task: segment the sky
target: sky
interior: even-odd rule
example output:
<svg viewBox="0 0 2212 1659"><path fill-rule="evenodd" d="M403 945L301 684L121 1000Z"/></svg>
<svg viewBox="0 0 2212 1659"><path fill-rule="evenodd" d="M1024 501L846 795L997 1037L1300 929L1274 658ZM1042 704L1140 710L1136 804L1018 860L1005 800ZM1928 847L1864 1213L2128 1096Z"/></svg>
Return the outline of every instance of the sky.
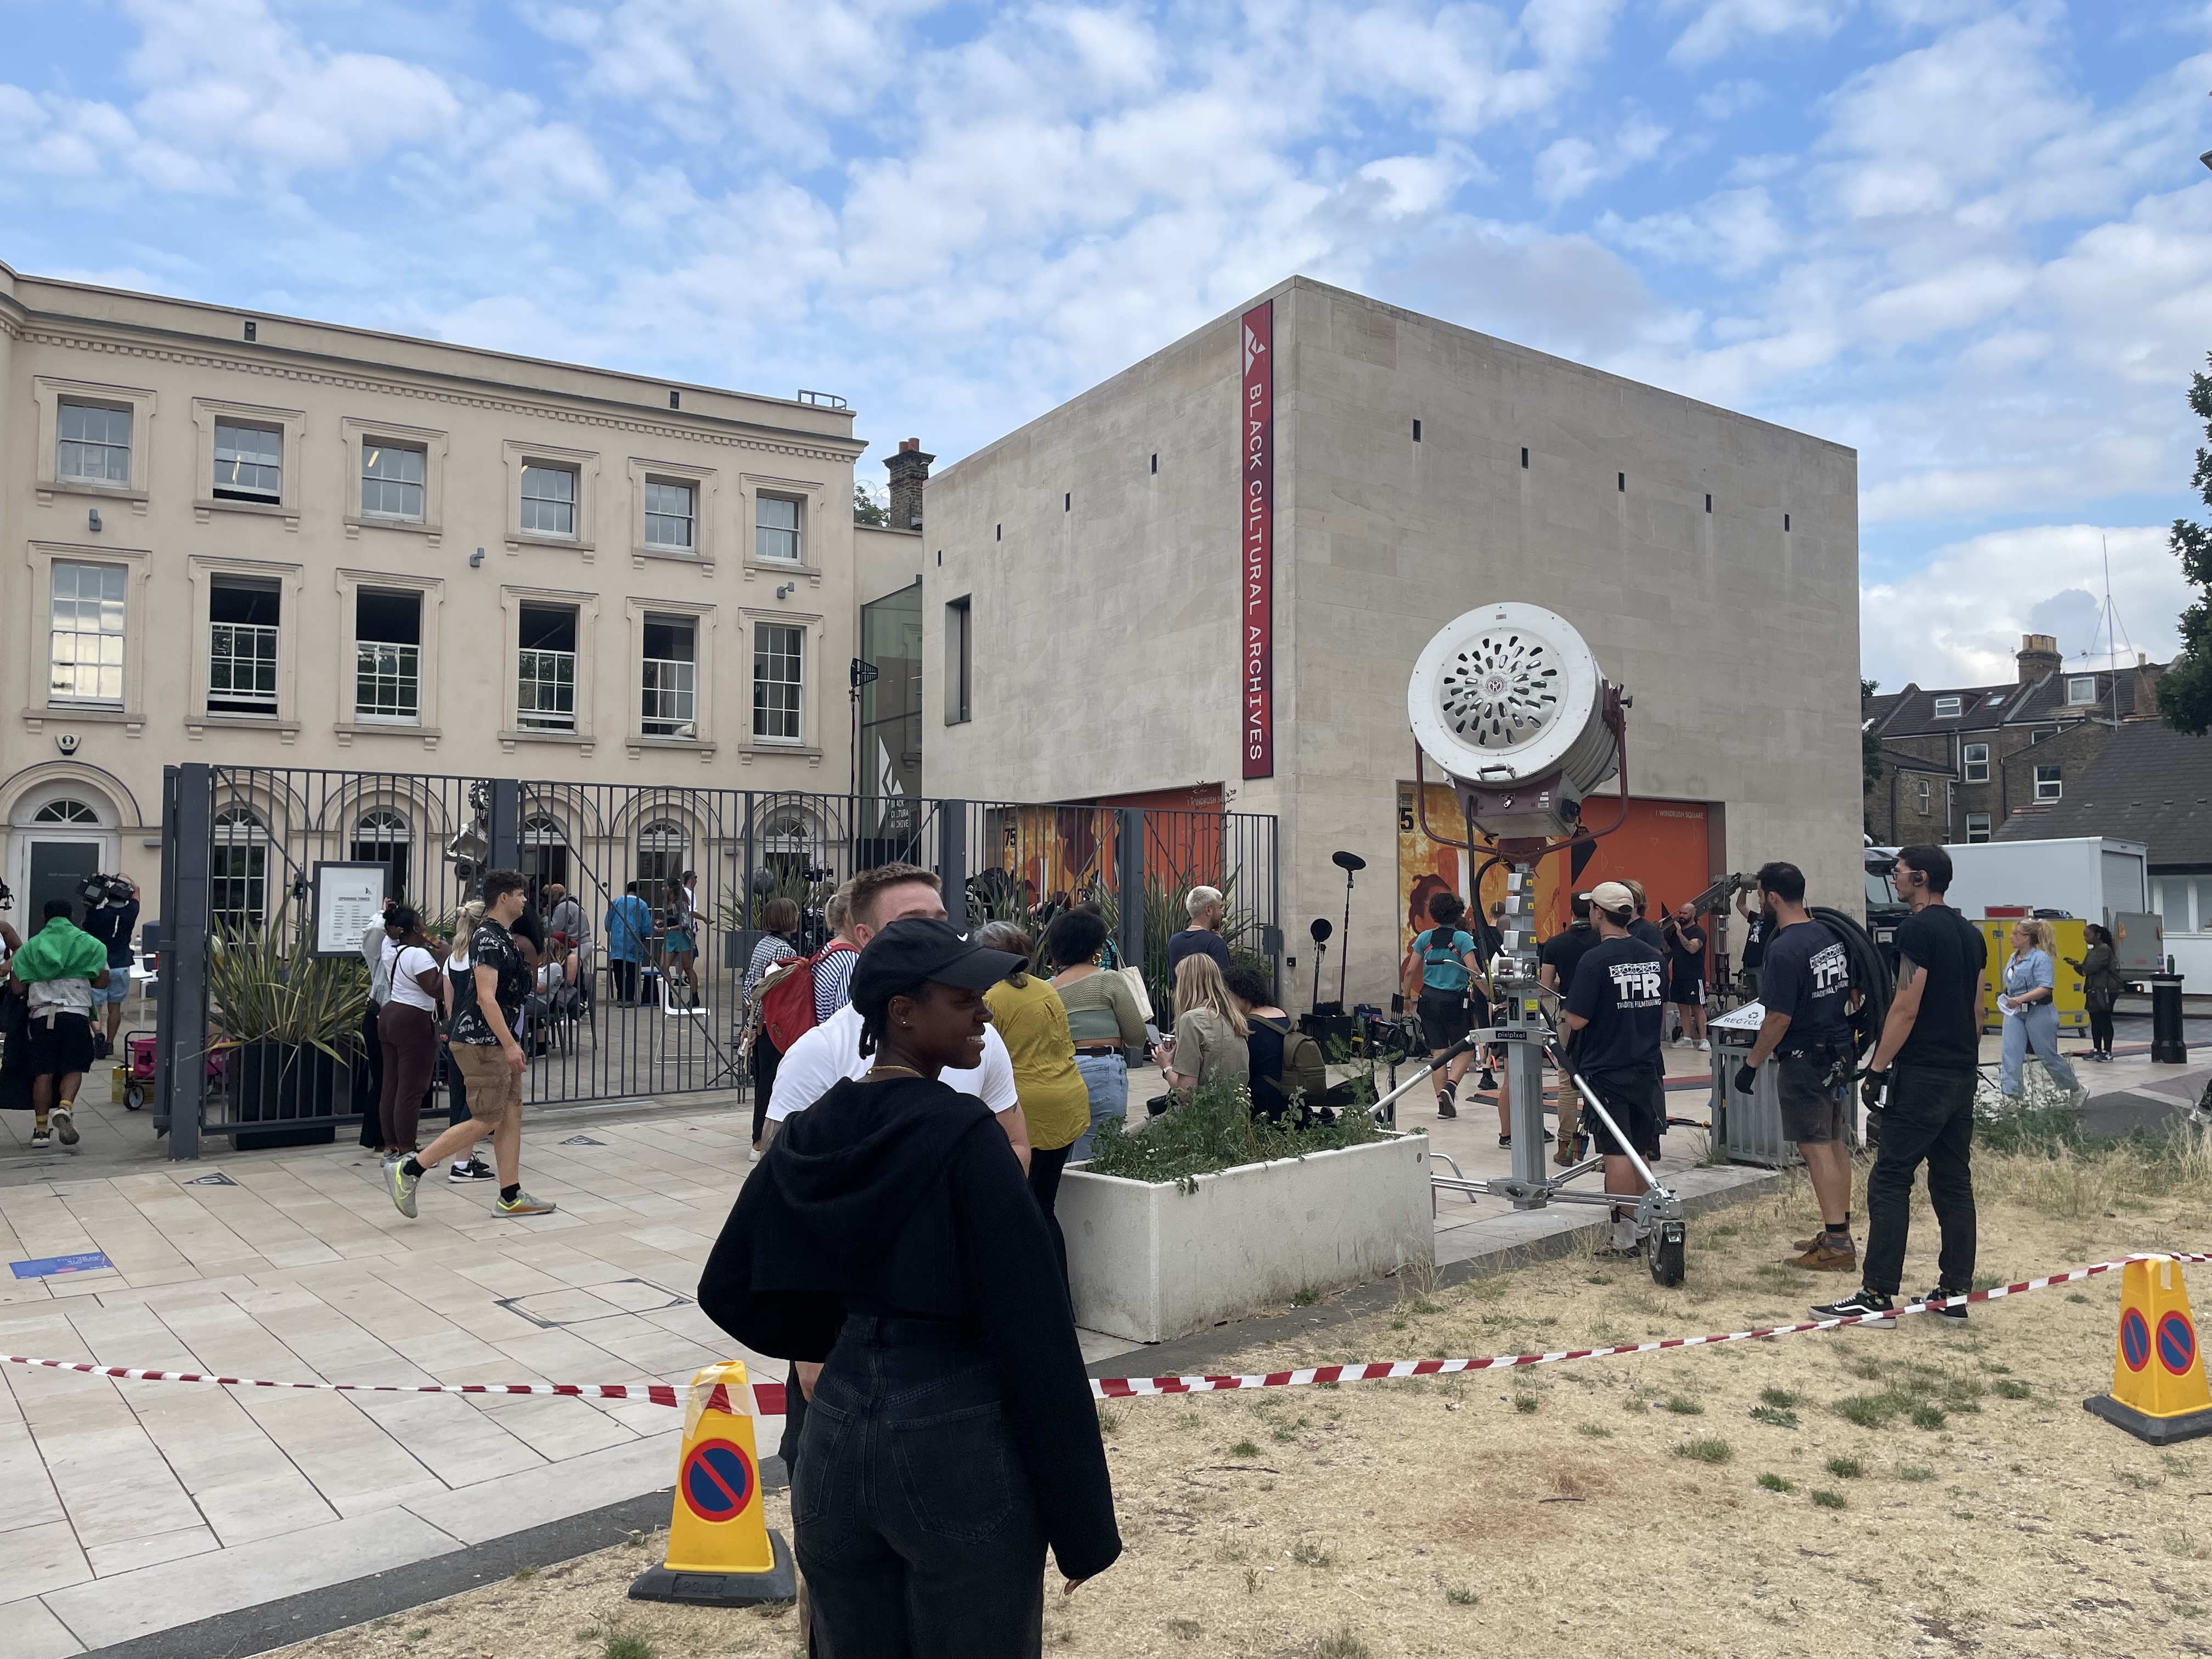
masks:
<svg viewBox="0 0 2212 1659"><path fill-rule="evenodd" d="M788 396L802 386L848 397L872 447L864 477L907 435L949 463L1296 272L1853 446L1860 456L1863 671L1890 686L2008 681L2021 631L2053 631L2069 656L2103 651L2106 558L2122 642L2166 658L2187 592L2165 541L2203 436L2185 400L2212 334L2212 4L2141 0L1583 0L1362 5L1352 0L965 5L918 0L510 0L507 4L388 0L0 0L0 259L23 270Z"/></svg>

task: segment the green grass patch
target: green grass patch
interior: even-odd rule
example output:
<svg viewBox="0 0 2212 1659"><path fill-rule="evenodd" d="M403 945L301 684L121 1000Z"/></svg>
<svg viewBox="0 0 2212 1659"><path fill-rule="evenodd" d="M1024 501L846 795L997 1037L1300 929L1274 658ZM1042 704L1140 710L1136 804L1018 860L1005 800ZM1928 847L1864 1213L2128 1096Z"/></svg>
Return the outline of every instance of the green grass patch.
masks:
<svg viewBox="0 0 2212 1659"><path fill-rule="evenodd" d="M1777 1387L1768 1387L1761 1390L1760 1397L1762 1403L1771 1407L1785 1410L1796 1407L1802 1403L1802 1395L1794 1391Z"/></svg>
<svg viewBox="0 0 2212 1659"><path fill-rule="evenodd" d="M1787 1493L1795 1490L1795 1484L1780 1475L1765 1472L1757 1478L1756 1484L1761 1489L1779 1493Z"/></svg>
<svg viewBox="0 0 2212 1659"><path fill-rule="evenodd" d="M1923 1404L1914 1407L1911 1414L1911 1420L1915 1426L1925 1431L1933 1431L1943 1428L1948 1419L1944 1411L1932 1405Z"/></svg>
<svg viewBox="0 0 2212 1659"><path fill-rule="evenodd" d="M1587 1437L1598 1438L1608 1438L1613 1437L1613 1431L1594 1423L1583 1423L1577 1425L1577 1432Z"/></svg>
<svg viewBox="0 0 2212 1659"><path fill-rule="evenodd" d="M1998 1381L1994 1386L1994 1392L2001 1397L2010 1400L2023 1400L2030 1397L2032 1391L2028 1384L2015 1379L2005 1378Z"/></svg>
<svg viewBox="0 0 2212 1659"><path fill-rule="evenodd" d="M1164 1621L1164 1627L1180 1641L1195 1641L1202 1632L1200 1625L1197 1621L1185 1618L1174 1618Z"/></svg>
<svg viewBox="0 0 2212 1659"><path fill-rule="evenodd" d="M1538 1397L1528 1393L1515 1395L1513 1404L1516 1412L1524 1414L1533 1414L1538 1411L1540 1404Z"/></svg>
<svg viewBox="0 0 2212 1659"><path fill-rule="evenodd" d="M1235 1443L1230 1449L1230 1455L1241 1460L1254 1460L1261 1455L1261 1447L1255 1442L1248 1438Z"/></svg>
<svg viewBox="0 0 2212 1659"><path fill-rule="evenodd" d="M1358 1638L1348 1625L1321 1638L1313 1650L1315 1659L1372 1659L1371 1650L1367 1644Z"/></svg>
<svg viewBox="0 0 2212 1659"><path fill-rule="evenodd" d="M1887 1429L1900 1414L1911 1408L1911 1402L1905 1396L1891 1392L1848 1396L1832 1402L1830 1409L1834 1414L1861 1427L1871 1430Z"/></svg>
<svg viewBox="0 0 2212 1659"><path fill-rule="evenodd" d="M1864 1466L1858 1459L1838 1456L1828 1459L1825 1466L1829 1474L1839 1479L1859 1479L1865 1474Z"/></svg>
<svg viewBox="0 0 2212 1659"><path fill-rule="evenodd" d="M1455 1606L1469 1607L1477 1605L1480 1599L1478 1594L1471 1589L1464 1586L1449 1588L1445 1593L1448 1604Z"/></svg>
<svg viewBox="0 0 2212 1659"><path fill-rule="evenodd" d="M1896 1470L1897 1477L1900 1481L1915 1484L1931 1483L1937 1479L1936 1470L1925 1466L1902 1465Z"/></svg>
<svg viewBox="0 0 2212 1659"><path fill-rule="evenodd" d="M1669 1413L1680 1416L1704 1415L1705 1408L1701 1403L1680 1395L1670 1395L1663 1403L1663 1407Z"/></svg>
<svg viewBox="0 0 2212 1659"><path fill-rule="evenodd" d="M1817 1506L1838 1510L1845 1507L1845 1499L1838 1493L1824 1490L1814 1490L1809 1495L1812 1502Z"/></svg>
<svg viewBox="0 0 2212 1659"><path fill-rule="evenodd" d="M1332 1564L1332 1557L1317 1545L1303 1541L1292 1547L1289 1555L1295 1564L1312 1567L1327 1567Z"/></svg>
<svg viewBox="0 0 2212 1659"><path fill-rule="evenodd" d="M1723 1464L1730 1461L1735 1454L1727 1442L1716 1438L1700 1438L1678 1443L1672 1449L1674 1455L1688 1460L1714 1464Z"/></svg>
<svg viewBox="0 0 2212 1659"><path fill-rule="evenodd" d="M1800 1419L1795 1411L1765 1405L1752 1408L1748 1414L1753 1420L1783 1429L1794 1430L1800 1426Z"/></svg>

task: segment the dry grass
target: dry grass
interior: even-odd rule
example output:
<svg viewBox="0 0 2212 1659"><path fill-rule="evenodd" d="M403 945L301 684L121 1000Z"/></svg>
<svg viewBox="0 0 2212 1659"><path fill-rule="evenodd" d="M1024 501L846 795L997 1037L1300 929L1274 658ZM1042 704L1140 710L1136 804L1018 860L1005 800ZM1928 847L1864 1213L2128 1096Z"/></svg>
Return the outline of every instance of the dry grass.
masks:
<svg viewBox="0 0 2212 1659"><path fill-rule="evenodd" d="M1464 1655L1547 1648L1561 1655L1796 1656L1875 1659L1899 1654L2042 1656L2212 1652L2212 1445L2159 1453L2087 1415L2079 1400L2109 1385L2118 1276L1978 1308L1965 1328L1921 1317L1889 1332L1858 1330L1492 1375L1117 1402L1109 1439L1126 1555L1073 1598L1048 1597L1047 1654L1251 1656L1253 1659ZM1249 1371L1353 1359L1519 1352L1786 1322L1850 1284L1780 1265L1812 1214L1802 1187L1692 1222L1689 1283L1663 1292L1638 1270L1577 1257L1449 1288L1413 1284L1386 1314L1238 1355L1219 1368ZM286 1651L295 1659L602 1659L611 1634L642 1637L657 1659L799 1650L791 1615L702 1612L623 1601L642 1553L620 1548ZM2108 1163L2022 1156L1981 1160L1983 1279L2008 1280L2147 1249L2201 1249L2212 1231L2212 1166L2192 1185L2172 1167L2124 1151ZM1916 1213L1907 1284L1932 1284L1936 1232L1924 1206ZM1221 1467L1263 1445L1271 1473Z"/></svg>

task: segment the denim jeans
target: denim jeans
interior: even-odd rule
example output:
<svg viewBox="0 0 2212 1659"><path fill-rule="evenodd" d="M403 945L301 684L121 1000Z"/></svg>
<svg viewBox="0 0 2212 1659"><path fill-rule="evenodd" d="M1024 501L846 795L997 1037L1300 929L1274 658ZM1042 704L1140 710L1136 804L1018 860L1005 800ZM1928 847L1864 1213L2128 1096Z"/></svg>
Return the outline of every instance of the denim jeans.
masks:
<svg viewBox="0 0 2212 1659"><path fill-rule="evenodd" d="M1126 1120L1127 1100L1127 1066L1122 1054L1076 1054L1076 1065L1090 1096L1090 1126L1069 1150L1067 1162L1079 1162L1092 1156L1094 1133L1099 1124L1109 1118Z"/></svg>
<svg viewBox="0 0 2212 1659"><path fill-rule="evenodd" d="M2036 1005L2019 1015L2005 1016L2002 1025L2001 1090L2008 1097L2018 1097L2023 1092L2022 1067L2027 1052L2033 1048L2057 1086L2071 1091L2078 1087L2078 1079L2069 1061L2061 1054L2057 1046L2059 1030L2056 1008L2047 1002Z"/></svg>
<svg viewBox="0 0 2212 1659"><path fill-rule="evenodd" d="M1869 1233L1863 1263L1863 1285L1870 1291L1893 1297L1900 1288L1908 1232L1911 1194L1915 1173L1923 1160L1927 1164L1929 1196L1942 1234L1938 1277L1943 1288L1961 1291L1971 1289L1977 1246L1977 1219L1970 1165L1976 1072L1936 1072L1899 1066L1893 1067L1875 1161L1868 1182Z"/></svg>
<svg viewBox="0 0 2212 1659"><path fill-rule="evenodd" d="M796 1558L811 1589L815 1642L823 1659L1035 1659L1041 1652L1045 1544L1030 1486L1006 1424L997 1381L979 1345L931 1321L848 1316L809 1405L791 1497Z"/></svg>

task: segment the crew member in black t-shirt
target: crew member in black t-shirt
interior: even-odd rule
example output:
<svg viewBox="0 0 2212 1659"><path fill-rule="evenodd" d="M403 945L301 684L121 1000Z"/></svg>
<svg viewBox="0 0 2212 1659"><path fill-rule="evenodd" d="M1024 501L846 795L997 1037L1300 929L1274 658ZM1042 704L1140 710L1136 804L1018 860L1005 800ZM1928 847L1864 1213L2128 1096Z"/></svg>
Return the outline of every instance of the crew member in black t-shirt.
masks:
<svg viewBox="0 0 2212 1659"><path fill-rule="evenodd" d="M1808 1239L1799 1242L1793 1265L1816 1271L1856 1272L1859 1262L1850 1229L1851 1164L1845 1121L1856 1050L1850 1020L1852 994L1848 954L1836 934L1808 915L1804 905L1805 878L1795 865L1777 861L1762 866L1757 878L1763 915L1772 932L1764 956L1765 1014L1755 1044L1735 1078L1740 1091L1751 1093L1758 1068L1775 1055L1783 1133L1799 1147L1820 1211L1823 1226Z"/></svg>
<svg viewBox="0 0 2212 1659"><path fill-rule="evenodd" d="M1659 952L1629 935L1634 897L1622 883L1601 883L1590 894L1592 920L1600 939L1578 963L1565 1004L1565 1023L1579 1035L1576 1062L1578 1073L1647 1165L1658 1158L1665 1117L1663 1073L1660 1051L1663 966ZM1589 1126L1593 1145L1604 1157L1605 1191L1631 1199L1643 1194L1647 1185L1601 1117ZM1628 1208L1613 1206L1612 1246L1615 1254L1633 1254L1641 1248L1641 1236Z"/></svg>
<svg viewBox="0 0 2212 1659"><path fill-rule="evenodd" d="M1662 916L1662 931L1666 939L1669 982L1667 998L1677 1009L1680 1029L1677 1045L1710 1051L1705 1031L1705 931L1698 925L1696 908L1686 902Z"/></svg>
<svg viewBox="0 0 2212 1659"><path fill-rule="evenodd" d="M1765 944L1774 929L1765 911L1752 911L1743 893L1738 892L1735 900L1736 909L1746 923L1746 936L1740 959L1744 994L1749 1000L1759 1000L1761 997L1761 978Z"/></svg>
<svg viewBox="0 0 2212 1659"><path fill-rule="evenodd" d="M1562 1001L1573 982L1576 969L1583 956L1601 941L1590 921L1591 904L1589 892L1579 892L1571 897L1571 919L1568 927L1540 945L1540 985L1558 994ZM1559 1047L1560 1067L1556 1101L1559 1129L1554 1163L1569 1167L1575 1162L1580 1101L1574 1087L1575 1059L1579 1033L1571 1030L1563 1034Z"/></svg>
<svg viewBox="0 0 2212 1659"><path fill-rule="evenodd" d="M1920 1164L1927 1163L1929 1194L1940 1230L1939 1285L1922 1299L1932 1304L1970 1291L1976 1253L1976 1216L1970 1165L1973 1098L1979 1060L1980 1016L1987 949L1981 934L1943 900L1952 875L1952 860L1941 847L1917 846L1900 849L1893 868L1893 882L1912 912L1897 930L1898 987L1864 1085L1867 1104L1882 1111L1880 1146L1869 1182L1869 1236L1861 1291L1814 1311L1819 1318L1891 1314L1901 1282L1913 1177ZM1949 1319L1966 1320L1966 1304L1934 1309Z"/></svg>

